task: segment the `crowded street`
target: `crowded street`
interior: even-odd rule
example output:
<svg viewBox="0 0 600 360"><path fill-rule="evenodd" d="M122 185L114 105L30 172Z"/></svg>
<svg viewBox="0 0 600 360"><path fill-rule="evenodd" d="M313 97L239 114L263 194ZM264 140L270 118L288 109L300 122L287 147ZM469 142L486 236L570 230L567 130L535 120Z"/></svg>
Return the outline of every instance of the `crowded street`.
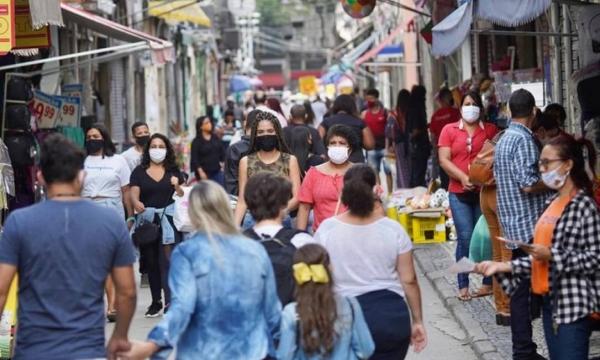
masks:
<svg viewBox="0 0 600 360"><path fill-rule="evenodd" d="M354 360L389 360L600 360L600 101L600 0L0 0L0 359Z"/></svg>

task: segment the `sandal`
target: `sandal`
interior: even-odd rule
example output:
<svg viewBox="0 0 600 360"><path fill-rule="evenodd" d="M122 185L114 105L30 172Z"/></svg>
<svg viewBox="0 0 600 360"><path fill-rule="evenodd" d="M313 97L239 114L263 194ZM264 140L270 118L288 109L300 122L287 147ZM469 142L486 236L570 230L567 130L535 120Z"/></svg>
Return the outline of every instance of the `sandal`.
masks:
<svg viewBox="0 0 600 360"><path fill-rule="evenodd" d="M466 290L464 291L461 289L459 292L458 296L457 296L460 301L470 301L472 298L468 291L468 289L464 289Z"/></svg>
<svg viewBox="0 0 600 360"><path fill-rule="evenodd" d="M473 298L478 298L482 297L491 296L493 293L493 291L491 287L482 287L474 293L470 295Z"/></svg>

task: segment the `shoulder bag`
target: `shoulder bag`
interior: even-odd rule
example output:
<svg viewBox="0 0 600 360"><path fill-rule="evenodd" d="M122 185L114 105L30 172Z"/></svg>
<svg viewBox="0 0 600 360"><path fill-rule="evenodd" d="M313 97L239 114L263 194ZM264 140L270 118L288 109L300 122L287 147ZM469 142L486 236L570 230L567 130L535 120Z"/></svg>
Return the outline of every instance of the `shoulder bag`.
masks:
<svg viewBox="0 0 600 360"><path fill-rule="evenodd" d="M161 240L162 232L161 227L162 221L166 213L166 208L173 195L175 191L171 192L165 205L163 211L157 225L154 221L149 222L145 222L136 227L132 236L133 241L136 246L140 248L146 247L155 244Z"/></svg>
<svg viewBox="0 0 600 360"><path fill-rule="evenodd" d="M469 168L469 179L472 184L479 186L487 186L494 185L495 181L493 172L493 168L495 151L495 147L503 132L499 132L493 139L486 140L482 148L472 163Z"/></svg>

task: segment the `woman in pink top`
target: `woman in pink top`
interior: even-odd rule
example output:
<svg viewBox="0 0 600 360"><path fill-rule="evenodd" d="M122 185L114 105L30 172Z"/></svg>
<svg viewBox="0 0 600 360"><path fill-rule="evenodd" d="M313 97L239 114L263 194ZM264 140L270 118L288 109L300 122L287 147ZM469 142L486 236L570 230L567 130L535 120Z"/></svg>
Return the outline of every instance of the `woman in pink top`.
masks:
<svg viewBox="0 0 600 360"><path fill-rule="evenodd" d="M314 211L313 231L317 230L322 221L347 210L340 200L343 184L343 177L352 164L348 159L350 154L358 147L358 140L350 127L343 125L336 125L329 128L326 138L328 161L321 165L309 169L300 188L299 195L300 205L297 218L297 229L307 230L310 210Z"/></svg>

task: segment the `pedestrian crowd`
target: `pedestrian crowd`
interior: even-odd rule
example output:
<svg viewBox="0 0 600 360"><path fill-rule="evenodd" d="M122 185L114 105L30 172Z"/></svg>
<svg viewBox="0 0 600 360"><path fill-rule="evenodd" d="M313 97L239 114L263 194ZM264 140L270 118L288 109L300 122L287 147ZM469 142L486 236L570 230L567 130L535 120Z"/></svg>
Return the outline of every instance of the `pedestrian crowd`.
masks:
<svg viewBox="0 0 600 360"><path fill-rule="evenodd" d="M600 313L600 213L593 195L595 184L595 152L590 143L565 133L565 111L556 103L541 113L527 90L516 90L509 100L512 122L503 132L489 121L479 93L467 92L455 108L453 93L443 88L436 97L438 108L428 125L425 87L399 91L395 108L385 108L376 89L366 90L364 99L340 94L329 109L321 100L291 106L288 117L280 100L258 92L242 112L230 99L220 125L209 115L196 119L196 135L191 146L190 177L180 169L171 140L139 121L130 128L135 145L118 155L108 131L98 123L86 130L85 153L61 135L50 135L42 145L38 180L46 186L48 200L9 214L0 243L0 308L4 307L11 280L19 274L19 306L15 358L80 359L123 359L168 358L174 348L178 359L403 359L411 346L416 353L428 346L420 290L413 262L411 239L400 224L386 217L382 184L388 189L425 186L431 156L443 187L447 188L457 236L456 260L468 257L474 226L483 215L491 235L493 260L476 263L474 271L484 276L481 288L470 293L468 273L458 274L458 299L465 301L494 294L498 325L511 326L514 359L542 359L532 339L531 320L541 314L551 359L587 359L590 337ZM144 316L164 316L144 341L129 341L128 332L136 306L136 269L147 279L152 299ZM105 348L104 334L106 318L116 326ZM182 208L188 226L180 226Z"/></svg>

